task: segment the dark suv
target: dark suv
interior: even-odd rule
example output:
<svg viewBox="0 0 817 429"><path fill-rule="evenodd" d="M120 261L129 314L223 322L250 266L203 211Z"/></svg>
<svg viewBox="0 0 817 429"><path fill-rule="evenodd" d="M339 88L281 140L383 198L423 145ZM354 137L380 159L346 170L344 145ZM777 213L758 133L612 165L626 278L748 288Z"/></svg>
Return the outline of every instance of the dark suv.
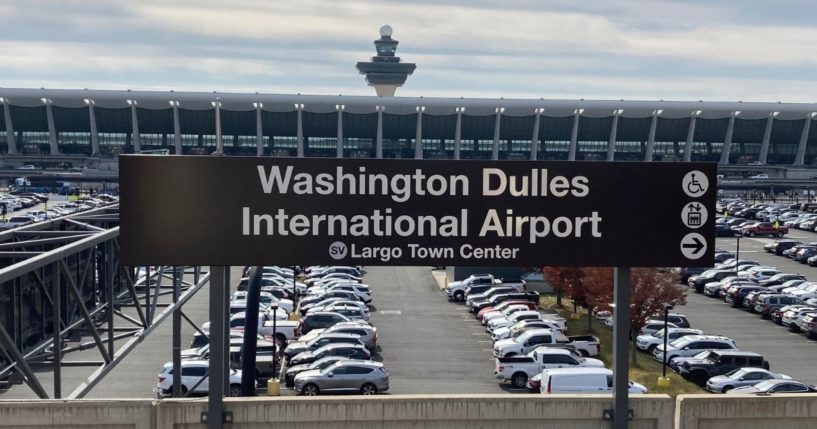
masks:
<svg viewBox="0 0 817 429"><path fill-rule="evenodd" d="M700 275L695 275L690 277L687 282L690 287L695 289L696 293L703 293L706 283L715 282L719 281L727 277L735 275L736 273L734 269L726 270L716 270L715 269L706 271Z"/></svg>
<svg viewBox="0 0 817 429"><path fill-rule="evenodd" d="M302 335L307 333L313 329L324 329L333 326L338 323L351 321L349 318L340 314L332 312L316 312L302 317L298 326L298 331Z"/></svg>
<svg viewBox="0 0 817 429"><path fill-rule="evenodd" d="M729 289L724 297L724 301L730 304L736 308L742 307L744 298L751 292L759 290L764 290L764 288L760 286L737 286Z"/></svg>
<svg viewBox="0 0 817 429"><path fill-rule="evenodd" d="M725 374L737 368L752 367L761 368L769 370L769 363L760 354L752 352L732 350L710 350L707 355L701 358L695 358L685 359L683 363L678 367L678 372L685 378L699 385L704 385L709 378L716 376Z"/></svg>
<svg viewBox="0 0 817 429"><path fill-rule="evenodd" d="M782 256L784 251L793 247L799 245L803 244L803 242L797 240L789 239L782 239L776 241L772 243L769 249L770 253L773 253L778 256Z"/></svg>
<svg viewBox="0 0 817 429"><path fill-rule="evenodd" d="M686 316L682 314L670 313L667 318L668 322L673 324L680 328L691 328L690 324Z"/></svg>

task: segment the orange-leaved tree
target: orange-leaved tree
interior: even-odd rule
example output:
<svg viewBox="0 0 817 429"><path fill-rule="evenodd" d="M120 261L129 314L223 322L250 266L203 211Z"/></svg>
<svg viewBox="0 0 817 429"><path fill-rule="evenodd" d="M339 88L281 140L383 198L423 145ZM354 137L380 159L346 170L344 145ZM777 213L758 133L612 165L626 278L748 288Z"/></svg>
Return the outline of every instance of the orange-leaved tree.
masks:
<svg viewBox="0 0 817 429"><path fill-rule="evenodd" d="M575 267L543 267L542 272L549 285L555 290L557 298L557 307L563 307L562 298L565 293L572 297L576 295L572 292L581 288L582 280L584 275L583 268Z"/></svg>
<svg viewBox="0 0 817 429"><path fill-rule="evenodd" d="M665 305L682 305L686 303L686 291L676 283L676 277L671 273L654 268L632 268L630 278L631 285L630 312L630 325L633 343L632 362L636 363L635 337L651 318L663 319L663 310ZM587 295L586 300L593 306L597 308L608 306L613 302L613 268L593 268L585 270L584 283L584 288Z"/></svg>

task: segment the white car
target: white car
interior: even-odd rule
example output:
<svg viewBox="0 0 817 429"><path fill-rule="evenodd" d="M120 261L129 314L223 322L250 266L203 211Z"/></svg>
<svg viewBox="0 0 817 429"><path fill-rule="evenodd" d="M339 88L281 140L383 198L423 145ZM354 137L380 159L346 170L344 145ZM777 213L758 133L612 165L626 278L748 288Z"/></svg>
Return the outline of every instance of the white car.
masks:
<svg viewBox="0 0 817 429"><path fill-rule="evenodd" d="M711 377L706 384L706 389L714 393L724 393L738 387L752 386L762 381L776 379L791 380L790 376L782 374L778 374L761 368L738 368L724 375Z"/></svg>
<svg viewBox="0 0 817 429"><path fill-rule="evenodd" d="M325 304L317 305L309 309L306 314L309 314L320 311L332 311L326 308L331 308L337 305L341 305L354 306L359 309L363 312L367 314L369 313L369 309L367 305L359 301L354 301L342 298L338 298ZM368 315L367 318L368 321Z"/></svg>
<svg viewBox="0 0 817 429"><path fill-rule="evenodd" d="M651 353L656 346L663 344L664 340L665 331L662 329L651 334L643 335L639 335L636 340L636 347L640 350ZM666 341L670 342L687 335L700 335L704 334L701 330L688 328L669 328L668 330L669 334Z"/></svg>
<svg viewBox="0 0 817 429"><path fill-rule="evenodd" d="M555 321L539 319L533 320L522 320L508 327L498 328L491 333L492 340L494 343L500 340L506 339L518 334L526 330L537 328L549 329L555 332L563 332Z"/></svg>
<svg viewBox="0 0 817 429"><path fill-rule="evenodd" d="M758 180L762 180L769 179L769 178L768 174L762 173L761 174L757 174L749 177L751 179Z"/></svg>
<svg viewBox="0 0 817 429"><path fill-rule="evenodd" d="M36 167L33 165L27 164L29 165L23 165L16 168L16 170L36 170Z"/></svg>
<svg viewBox="0 0 817 429"><path fill-rule="evenodd" d="M648 321L640 330L639 335L650 335L664 328L665 324L664 325L664 320L653 319ZM678 326L673 323L669 322L667 324L667 328L677 328Z"/></svg>
<svg viewBox="0 0 817 429"><path fill-rule="evenodd" d="M259 297L260 303L266 307L269 307L272 303L277 303L279 308L284 310L290 314L294 309L294 304L292 300L286 299L279 299L270 293L261 291ZM236 291L231 298L231 302L236 301L246 301L247 291Z"/></svg>
<svg viewBox="0 0 817 429"><path fill-rule="evenodd" d="M355 284L350 283L346 284L342 284L334 285L323 290L323 293L333 291L344 291L354 293L358 297L365 303L371 303L372 299L371 292L368 285L362 284Z"/></svg>
<svg viewBox="0 0 817 429"><path fill-rule="evenodd" d="M183 394L192 393L207 393L209 388L209 376L205 377L209 369L209 361L203 360L184 360L181 365L181 390ZM172 391L173 381L173 363L169 362L164 365L162 370L158 376L158 381L156 389L164 395L170 395ZM229 378L229 396L241 396L241 371L230 369Z"/></svg>
<svg viewBox="0 0 817 429"><path fill-rule="evenodd" d="M613 390L613 371L605 368L559 368L544 370L541 375L540 390L541 394L611 394ZM644 394L648 392L646 387L633 381L629 381L629 393L634 394Z"/></svg>
<svg viewBox="0 0 817 429"><path fill-rule="evenodd" d="M537 320L542 318L539 312L535 310L525 310L516 312L506 317L496 318L489 321L486 328L486 332L492 332L499 328L508 327L522 320Z"/></svg>
<svg viewBox="0 0 817 429"><path fill-rule="evenodd" d="M482 315L482 319L481 320L483 325L487 325L491 320L502 318L506 318L511 315L517 312L521 311L525 311L530 309L529 305L515 304L516 305L511 305L502 310L498 311L490 311Z"/></svg>

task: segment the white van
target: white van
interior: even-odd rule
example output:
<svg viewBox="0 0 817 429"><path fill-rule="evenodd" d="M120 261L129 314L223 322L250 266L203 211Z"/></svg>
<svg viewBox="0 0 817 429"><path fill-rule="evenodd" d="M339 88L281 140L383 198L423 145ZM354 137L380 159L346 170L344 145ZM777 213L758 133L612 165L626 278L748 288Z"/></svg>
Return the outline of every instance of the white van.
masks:
<svg viewBox="0 0 817 429"><path fill-rule="evenodd" d="M613 390L613 371L605 368L558 368L543 370L541 378L540 392L544 394L611 394ZM647 387L629 380L629 393L647 393Z"/></svg>

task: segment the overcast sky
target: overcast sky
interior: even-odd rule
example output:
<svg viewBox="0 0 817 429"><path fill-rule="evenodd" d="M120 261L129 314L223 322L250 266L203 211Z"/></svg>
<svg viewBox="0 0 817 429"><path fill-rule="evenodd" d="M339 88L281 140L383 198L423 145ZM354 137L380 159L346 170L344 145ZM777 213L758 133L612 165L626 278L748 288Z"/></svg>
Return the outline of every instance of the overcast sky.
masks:
<svg viewBox="0 0 817 429"><path fill-rule="evenodd" d="M1 87L188 90L199 91L374 95L354 68L357 61L369 60L380 25L391 24L402 60L419 66L397 95L532 98L636 99L817 102L817 0L717 0L367 0L74 0L0 0L0 65Z"/></svg>

